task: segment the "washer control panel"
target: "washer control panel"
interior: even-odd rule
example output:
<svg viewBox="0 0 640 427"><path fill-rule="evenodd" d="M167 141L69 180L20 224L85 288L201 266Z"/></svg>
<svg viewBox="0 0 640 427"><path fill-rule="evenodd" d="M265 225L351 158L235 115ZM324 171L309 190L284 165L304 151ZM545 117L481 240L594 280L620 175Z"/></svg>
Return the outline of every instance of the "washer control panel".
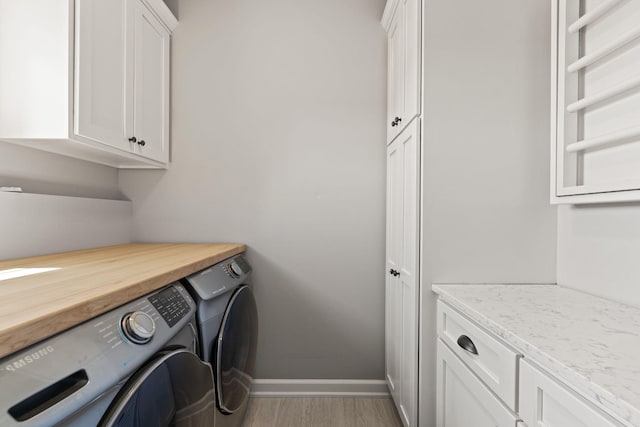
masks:
<svg viewBox="0 0 640 427"><path fill-rule="evenodd" d="M165 320L169 327L173 327L178 322L186 315L190 312L190 305L177 288L173 286L153 295L148 298L149 302L154 306L162 318Z"/></svg>

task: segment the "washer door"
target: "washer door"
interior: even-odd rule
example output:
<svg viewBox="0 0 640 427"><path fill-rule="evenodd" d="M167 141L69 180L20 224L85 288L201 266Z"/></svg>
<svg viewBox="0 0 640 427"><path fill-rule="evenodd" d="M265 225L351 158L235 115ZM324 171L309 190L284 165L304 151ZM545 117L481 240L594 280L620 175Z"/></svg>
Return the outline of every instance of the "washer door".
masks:
<svg viewBox="0 0 640 427"><path fill-rule="evenodd" d="M212 426L214 422L215 403L212 371L210 365L201 361L195 354L184 349L180 349L160 354L147 365L134 374L119 392L100 422L100 427L139 427L156 426L160 427L175 426Z"/></svg>
<svg viewBox="0 0 640 427"><path fill-rule="evenodd" d="M257 311L255 299L251 290L248 286L244 285L237 289L231 298L225 312L220 329L215 351L216 367L215 371L217 403L219 408L223 413L231 414L238 410L247 400L254 373L255 367L258 327Z"/></svg>

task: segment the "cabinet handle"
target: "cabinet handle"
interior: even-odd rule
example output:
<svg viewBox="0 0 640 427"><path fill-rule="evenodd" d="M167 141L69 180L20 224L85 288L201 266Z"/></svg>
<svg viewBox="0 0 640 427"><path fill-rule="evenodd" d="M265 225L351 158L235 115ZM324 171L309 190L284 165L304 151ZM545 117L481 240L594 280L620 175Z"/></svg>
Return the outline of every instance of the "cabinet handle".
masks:
<svg viewBox="0 0 640 427"><path fill-rule="evenodd" d="M395 119L396 125L400 123L402 120L400 117L395 117Z"/></svg>
<svg viewBox="0 0 640 427"><path fill-rule="evenodd" d="M476 347L472 340L467 336L465 335L461 335L457 340L457 344L464 350L472 354L477 355L478 355L478 352Z"/></svg>
<svg viewBox="0 0 640 427"><path fill-rule="evenodd" d="M137 143L141 146L145 146L146 144L144 140L142 140Z"/></svg>
<svg viewBox="0 0 640 427"><path fill-rule="evenodd" d="M130 142L135 143L137 142L137 138L134 136L128 139L129 141Z"/></svg>
<svg viewBox="0 0 640 427"><path fill-rule="evenodd" d="M397 126L397 124L395 120L391 122L391 126L393 127Z"/></svg>
<svg viewBox="0 0 640 427"><path fill-rule="evenodd" d="M396 277L400 275L400 272L397 271L393 269L391 269L390 268L389 273L392 275Z"/></svg>

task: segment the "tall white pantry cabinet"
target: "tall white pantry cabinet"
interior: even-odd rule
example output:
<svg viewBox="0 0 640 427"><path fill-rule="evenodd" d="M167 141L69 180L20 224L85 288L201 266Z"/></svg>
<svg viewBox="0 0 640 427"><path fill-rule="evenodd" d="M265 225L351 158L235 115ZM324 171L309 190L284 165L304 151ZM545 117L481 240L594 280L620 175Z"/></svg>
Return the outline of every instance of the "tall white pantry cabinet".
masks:
<svg viewBox="0 0 640 427"><path fill-rule="evenodd" d="M386 381L403 423L407 427L418 426L418 374L419 254L420 136L420 122L421 0L388 0L381 22L388 34L388 98L387 131L387 184L385 324L385 339Z"/></svg>

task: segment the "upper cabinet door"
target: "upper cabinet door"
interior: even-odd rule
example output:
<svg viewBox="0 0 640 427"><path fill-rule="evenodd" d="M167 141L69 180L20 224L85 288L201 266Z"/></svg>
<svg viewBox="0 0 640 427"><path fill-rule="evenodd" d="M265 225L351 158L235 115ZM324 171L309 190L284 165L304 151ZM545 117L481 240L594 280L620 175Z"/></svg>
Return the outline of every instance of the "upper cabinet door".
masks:
<svg viewBox="0 0 640 427"><path fill-rule="evenodd" d="M387 91L388 95L387 104L387 141L390 142L400 133L402 117L401 116L404 109L404 72L405 46L404 42L405 30L405 21L404 17L405 13L404 2L398 0L388 31L388 84Z"/></svg>
<svg viewBox="0 0 640 427"><path fill-rule="evenodd" d="M404 95L404 100L403 113L406 119L401 127L403 128L408 125L411 120L419 115L421 111L421 71L422 55L421 51L422 43L422 23L421 0L404 0L405 6L405 44Z"/></svg>
<svg viewBox="0 0 640 427"><path fill-rule="evenodd" d="M133 134L136 138L136 152L151 159L167 163L169 155L169 64L170 34L149 9L140 0L136 0L137 12L135 16L135 66L134 127Z"/></svg>
<svg viewBox="0 0 640 427"><path fill-rule="evenodd" d="M127 55L132 35L131 26L126 18L128 1L124 0L77 0L75 6L75 73L74 133L79 136L124 150L131 150L128 134L131 130L132 71L131 56Z"/></svg>
<svg viewBox="0 0 640 427"><path fill-rule="evenodd" d="M390 143L414 118L420 114L421 46L421 29L420 0L388 0L382 20L388 36L388 83L387 142Z"/></svg>

